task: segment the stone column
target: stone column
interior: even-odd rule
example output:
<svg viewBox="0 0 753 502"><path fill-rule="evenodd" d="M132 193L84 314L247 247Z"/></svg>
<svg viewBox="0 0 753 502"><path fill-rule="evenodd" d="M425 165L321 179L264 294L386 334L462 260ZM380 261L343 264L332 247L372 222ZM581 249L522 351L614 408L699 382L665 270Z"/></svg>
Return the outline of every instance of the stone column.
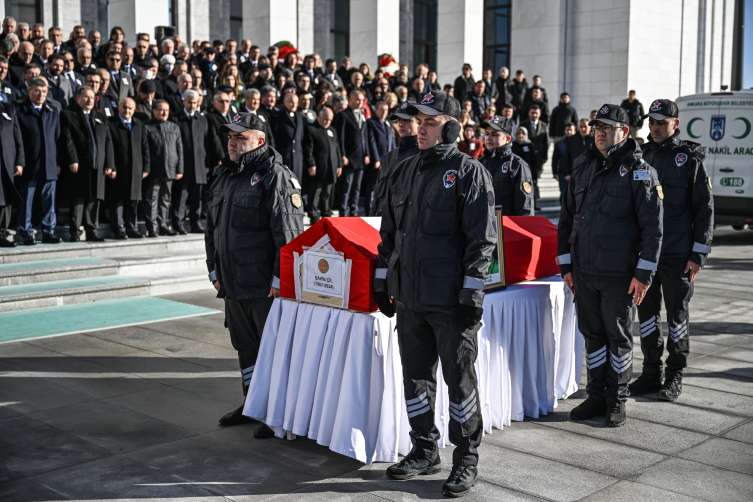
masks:
<svg viewBox="0 0 753 502"><path fill-rule="evenodd" d="M296 0L246 0L243 4L243 28L244 38L249 38L253 44L260 46L263 55L269 46L282 40L286 40L297 46L298 40L298 5Z"/></svg>
<svg viewBox="0 0 753 502"><path fill-rule="evenodd" d="M297 25L297 39L296 48L304 55L314 52L315 40L315 4L314 0L298 0Z"/></svg>
<svg viewBox="0 0 753 502"><path fill-rule="evenodd" d="M483 24L484 0L438 0L437 64L438 80L442 83L452 83L461 74L463 64L468 63L472 65L474 78L478 79L482 77L483 47Z"/></svg>
<svg viewBox="0 0 753 502"><path fill-rule="evenodd" d="M350 0L350 57L355 68L361 63L366 61L374 70L378 62L377 56L384 53L390 53L396 61L400 61L400 25L399 21L400 9L400 0L381 0L377 2L372 0Z"/></svg>
<svg viewBox="0 0 753 502"><path fill-rule="evenodd" d="M330 31L332 23L331 8L332 10L331 0L317 0L314 2L313 23L313 51L319 54L324 61L332 55Z"/></svg>
<svg viewBox="0 0 753 502"><path fill-rule="evenodd" d="M400 58L398 62L402 64L407 64L412 71L414 70L413 57L414 33L414 0L400 0L400 12L399 16L400 36Z"/></svg>

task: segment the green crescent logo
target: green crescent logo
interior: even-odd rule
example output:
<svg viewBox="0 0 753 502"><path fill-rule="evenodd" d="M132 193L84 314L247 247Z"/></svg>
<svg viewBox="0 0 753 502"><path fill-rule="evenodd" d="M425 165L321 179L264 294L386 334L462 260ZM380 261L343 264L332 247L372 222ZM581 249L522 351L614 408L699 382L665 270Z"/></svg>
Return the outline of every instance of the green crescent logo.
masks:
<svg viewBox="0 0 753 502"><path fill-rule="evenodd" d="M742 135L738 136L733 136L733 138L738 139L742 139L746 137L750 134L751 130L751 123L747 118L739 117L733 120L740 120L744 122L746 128L744 133Z"/></svg>
<svg viewBox="0 0 753 502"><path fill-rule="evenodd" d="M699 120L703 121L703 119L699 117L697 117L692 119L688 122L687 129L687 134L691 137L695 139L702 137L699 135L694 135L692 132L692 126L694 122Z"/></svg>

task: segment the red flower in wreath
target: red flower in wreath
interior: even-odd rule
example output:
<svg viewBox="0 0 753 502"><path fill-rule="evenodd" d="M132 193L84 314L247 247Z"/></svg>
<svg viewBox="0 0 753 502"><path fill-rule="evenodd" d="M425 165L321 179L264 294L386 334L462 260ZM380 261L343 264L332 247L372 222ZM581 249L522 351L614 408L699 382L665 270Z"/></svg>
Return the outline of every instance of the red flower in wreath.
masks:
<svg viewBox="0 0 753 502"><path fill-rule="evenodd" d="M390 77L399 71L399 66L395 59L389 54L384 54L379 57L379 66L384 69L387 76Z"/></svg>
<svg viewBox="0 0 753 502"><path fill-rule="evenodd" d="M291 42L287 41L282 41L275 44L279 50L279 60L284 61L288 54L297 52L297 50Z"/></svg>

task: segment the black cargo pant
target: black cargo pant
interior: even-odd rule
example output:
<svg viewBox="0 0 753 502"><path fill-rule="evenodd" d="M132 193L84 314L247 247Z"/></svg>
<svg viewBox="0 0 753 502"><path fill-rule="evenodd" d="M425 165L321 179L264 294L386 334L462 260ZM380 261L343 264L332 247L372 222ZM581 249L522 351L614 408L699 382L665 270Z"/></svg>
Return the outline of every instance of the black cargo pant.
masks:
<svg viewBox="0 0 753 502"><path fill-rule="evenodd" d="M660 312L663 293L668 318L669 336L667 343L669 355L666 361L666 378L671 379L677 375L682 376L683 369L687 366L687 359L689 352L689 302L693 293L693 285L690 281L690 273L684 273L688 258L662 257L659 261L656 274L643 302L638 308L641 336L641 347L644 357L643 372L660 379L662 367L661 360L664 350Z"/></svg>
<svg viewBox="0 0 753 502"><path fill-rule="evenodd" d="M450 412L449 439L456 447L453 453L453 465L475 466L478 462L478 447L482 439L483 427L477 388L477 379L474 365L477 355L477 335L480 324L469 330L462 331L458 325L458 316L456 308L441 312L420 312L397 307L397 330L403 370L405 396L413 446L412 453L421 458L434 459L438 453L437 442L440 436L434 421L437 363L441 359L444 379L449 389Z"/></svg>
<svg viewBox="0 0 753 502"><path fill-rule="evenodd" d="M246 395L248 390L256 363L264 327L273 302L275 298L258 298L254 299L238 300L225 299L225 322L230 332L231 342L234 348L238 353L239 361L242 377L243 394Z"/></svg>
<svg viewBox="0 0 753 502"><path fill-rule="evenodd" d="M589 397L596 398L603 397L609 403L620 401L625 402L629 393L627 387L632 375L632 356L633 294L627 294L633 277L619 277L601 276L584 273L576 268L574 272L575 288L575 300L578 319L578 326L585 339L586 359L588 378L587 390Z"/></svg>

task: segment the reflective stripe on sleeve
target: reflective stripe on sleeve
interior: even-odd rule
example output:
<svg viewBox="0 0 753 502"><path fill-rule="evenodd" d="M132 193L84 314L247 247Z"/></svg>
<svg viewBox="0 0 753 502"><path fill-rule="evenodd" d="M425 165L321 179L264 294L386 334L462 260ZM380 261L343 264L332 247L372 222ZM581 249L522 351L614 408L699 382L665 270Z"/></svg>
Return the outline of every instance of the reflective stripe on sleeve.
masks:
<svg viewBox="0 0 753 502"><path fill-rule="evenodd" d="M707 254L711 252L711 248L710 247L697 242L695 242L692 250L693 252Z"/></svg>
<svg viewBox="0 0 753 502"><path fill-rule="evenodd" d="M209 274L209 278L212 283L216 281L217 281L216 271L214 270L212 270Z"/></svg>
<svg viewBox="0 0 753 502"><path fill-rule="evenodd" d="M387 277L387 273L388 269L386 268L376 268L374 278L377 279L386 279Z"/></svg>
<svg viewBox="0 0 753 502"><path fill-rule="evenodd" d="M463 288L470 289L475 289L479 290L483 289L485 284L483 280L478 278L468 276L464 276Z"/></svg>
<svg viewBox="0 0 753 502"><path fill-rule="evenodd" d="M556 264L559 265L564 265L571 264L571 255L572 254L568 253L566 254L560 255L556 257Z"/></svg>
<svg viewBox="0 0 753 502"><path fill-rule="evenodd" d="M655 271L657 270L657 264L650 262L647 261L643 259L639 259L639 261L636 267L637 268L646 270Z"/></svg>
<svg viewBox="0 0 753 502"><path fill-rule="evenodd" d="M271 288L272 287L278 289L280 289L280 278L275 276L274 276L272 280Z"/></svg>

